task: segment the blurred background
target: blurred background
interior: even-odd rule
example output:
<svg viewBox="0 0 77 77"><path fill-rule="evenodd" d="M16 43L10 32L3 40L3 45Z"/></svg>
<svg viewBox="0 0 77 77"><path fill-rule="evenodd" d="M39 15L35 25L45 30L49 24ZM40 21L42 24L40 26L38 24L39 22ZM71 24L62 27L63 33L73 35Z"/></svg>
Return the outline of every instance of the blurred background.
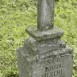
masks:
<svg viewBox="0 0 77 77"><path fill-rule="evenodd" d="M37 18L37 7L36 9L37 4L37 0L0 0L0 77L18 77L18 70L17 61L16 50L20 45L21 47L28 36L26 32L25 33L25 29L29 26L36 26ZM77 0L55 0L55 16L54 20L55 20L54 22L56 26L58 26L62 29L63 29L65 34L64 35L62 38L62 40L63 40L74 49L74 58L73 73L73 77L77 77Z"/></svg>

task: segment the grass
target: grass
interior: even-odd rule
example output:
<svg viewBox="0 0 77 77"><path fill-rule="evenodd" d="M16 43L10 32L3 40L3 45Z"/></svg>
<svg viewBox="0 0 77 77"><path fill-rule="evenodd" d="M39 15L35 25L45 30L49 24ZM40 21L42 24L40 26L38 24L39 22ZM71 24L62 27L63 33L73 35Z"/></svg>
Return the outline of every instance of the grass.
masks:
<svg viewBox="0 0 77 77"><path fill-rule="evenodd" d="M26 32L25 33L25 29L29 26L35 26L36 24L37 15L36 4L37 4L36 0L0 0L0 77L17 77L18 71L16 55L16 48L17 48L22 45L23 45L24 41L28 36ZM73 77L77 77L77 13L76 15L77 11L77 0L60 0L55 2L55 25L59 26L62 30L63 29L65 34L63 34L65 35L61 38L74 49L74 62L73 73Z"/></svg>

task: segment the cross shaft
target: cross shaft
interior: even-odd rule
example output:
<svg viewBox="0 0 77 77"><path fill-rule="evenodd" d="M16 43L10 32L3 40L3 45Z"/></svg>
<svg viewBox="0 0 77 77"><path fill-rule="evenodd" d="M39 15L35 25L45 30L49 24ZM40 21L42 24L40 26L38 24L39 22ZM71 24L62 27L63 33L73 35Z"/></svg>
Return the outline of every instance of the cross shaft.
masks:
<svg viewBox="0 0 77 77"><path fill-rule="evenodd" d="M54 0L37 0L37 29L41 31L45 30L52 29L54 25Z"/></svg>

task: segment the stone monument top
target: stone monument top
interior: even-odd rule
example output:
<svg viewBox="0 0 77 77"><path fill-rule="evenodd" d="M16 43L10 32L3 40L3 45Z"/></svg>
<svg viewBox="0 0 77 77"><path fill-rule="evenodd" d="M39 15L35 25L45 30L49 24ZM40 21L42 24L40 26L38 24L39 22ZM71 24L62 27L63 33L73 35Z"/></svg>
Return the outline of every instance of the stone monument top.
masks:
<svg viewBox="0 0 77 77"><path fill-rule="evenodd" d="M36 40L38 41L43 40L55 38L60 37L63 35L63 31L57 27L54 26L54 0L37 0L37 28L33 27L35 28L31 27L27 28L26 31L28 34Z"/></svg>
<svg viewBox="0 0 77 77"><path fill-rule="evenodd" d="M54 24L54 0L37 0L37 29L42 31L45 30L53 28Z"/></svg>
<svg viewBox="0 0 77 77"><path fill-rule="evenodd" d="M34 27L30 27L26 29L26 32L37 41L39 41L49 39L60 37L63 35L63 31L57 27L55 26L54 25L54 0L37 0L37 27L36 28Z"/></svg>

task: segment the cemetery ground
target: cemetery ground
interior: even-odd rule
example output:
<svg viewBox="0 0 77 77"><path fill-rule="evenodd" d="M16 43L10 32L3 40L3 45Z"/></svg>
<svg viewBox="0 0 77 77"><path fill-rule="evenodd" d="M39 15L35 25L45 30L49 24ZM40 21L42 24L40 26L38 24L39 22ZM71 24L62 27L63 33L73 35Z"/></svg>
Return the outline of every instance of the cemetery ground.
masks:
<svg viewBox="0 0 77 77"><path fill-rule="evenodd" d="M25 29L29 26L36 26L37 14L36 3L37 5L36 1L37 2L36 0L0 0L0 77L18 77L17 61L16 54L16 49L20 46L22 46L24 41L28 36L25 31ZM74 60L73 73L73 77L77 77L77 0L56 0L55 3L55 25L59 26L60 28L64 30L64 36L62 37L62 41L63 40L74 49Z"/></svg>

